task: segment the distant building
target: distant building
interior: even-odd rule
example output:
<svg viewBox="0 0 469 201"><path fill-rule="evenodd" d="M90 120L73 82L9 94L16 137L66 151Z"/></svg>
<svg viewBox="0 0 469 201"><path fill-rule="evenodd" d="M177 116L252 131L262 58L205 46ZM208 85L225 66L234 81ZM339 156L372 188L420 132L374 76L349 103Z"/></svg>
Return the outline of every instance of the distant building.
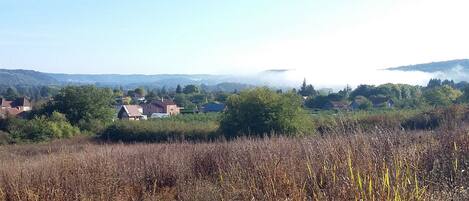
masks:
<svg viewBox="0 0 469 201"><path fill-rule="evenodd" d="M226 107L225 104L216 102L211 102L213 103L208 103L203 105L202 108L202 112L206 113L211 112L222 112L224 111Z"/></svg>
<svg viewBox="0 0 469 201"><path fill-rule="evenodd" d="M30 101L25 97L21 97L14 100L9 100L2 98L0 98L0 118L4 118L8 116L12 116L16 117L21 116L26 112L32 110L32 105Z"/></svg>
<svg viewBox="0 0 469 201"><path fill-rule="evenodd" d="M324 105L325 109L332 110L350 110L351 108L351 107L347 101L329 101Z"/></svg>
<svg viewBox="0 0 469 201"><path fill-rule="evenodd" d="M122 120L143 120L147 119L147 116L143 114L143 109L141 106L137 105L122 105L121 108L118 113L118 118Z"/></svg>
<svg viewBox="0 0 469 201"><path fill-rule="evenodd" d="M138 94L135 94L132 98L133 101L136 102L140 103L141 102L145 102L146 99L144 98L146 97Z"/></svg>
<svg viewBox="0 0 469 201"><path fill-rule="evenodd" d="M140 105L143 109L143 114L149 117L156 118L170 116L176 115L180 114L180 109L182 109L177 106L177 104L170 100L160 100L156 101L152 101L151 103L145 103Z"/></svg>
<svg viewBox="0 0 469 201"><path fill-rule="evenodd" d="M366 102L367 101L371 102L371 106L374 108L393 108L394 106L394 102L391 98L383 96L372 96L368 98L368 99L364 97L357 98L351 103L350 107L354 110L360 109L360 106Z"/></svg>
<svg viewBox="0 0 469 201"><path fill-rule="evenodd" d="M378 108L393 108L394 106L394 102L391 98L382 96L373 96L368 99L372 102L373 107Z"/></svg>
<svg viewBox="0 0 469 201"><path fill-rule="evenodd" d="M359 110L361 106L369 101L368 99L362 96L359 96L355 98L350 105L350 108L353 110Z"/></svg>

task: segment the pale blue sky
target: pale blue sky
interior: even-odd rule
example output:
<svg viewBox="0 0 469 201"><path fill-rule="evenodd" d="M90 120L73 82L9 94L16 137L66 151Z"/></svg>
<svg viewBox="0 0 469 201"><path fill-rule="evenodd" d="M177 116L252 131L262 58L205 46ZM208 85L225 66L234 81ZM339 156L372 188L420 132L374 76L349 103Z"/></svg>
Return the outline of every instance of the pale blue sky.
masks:
<svg viewBox="0 0 469 201"><path fill-rule="evenodd" d="M327 70L374 69L390 66L459 58L469 55L468 29L466 21L469 17L467 10L468 2L455 0L442 1L432 0L353 0L238 0L234 1L208 0L144 0L138 1L98 0L0 0L0 68L22 68L50 72L79 73L136 73L147 74L170 73L250 73L273 68L288 68L310 73L327 73Z"/></svg>

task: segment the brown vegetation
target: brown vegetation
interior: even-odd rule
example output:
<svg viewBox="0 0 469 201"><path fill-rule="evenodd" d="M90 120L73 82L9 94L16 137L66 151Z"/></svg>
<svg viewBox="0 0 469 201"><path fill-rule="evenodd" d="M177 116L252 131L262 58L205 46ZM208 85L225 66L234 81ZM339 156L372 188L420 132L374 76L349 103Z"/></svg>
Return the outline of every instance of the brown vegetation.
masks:
<svg viewBox="0 0 469 201"><path fill-rule="evenodd" d="M467 170L469 166L469 137L466 129L459 128L455 130L425 131L418 132L390 131L379 130L365 134L358 132L346 136L342 134L330 134L325 137L292 138L278 137L259 139L240 139L227 142L205 143L123 144L95 144L91 141L61 141L39 145L11 145L0 147L0 200L288 200L446 200L450 199L467 200L469 196L467 190L469 186Z"/></svg>

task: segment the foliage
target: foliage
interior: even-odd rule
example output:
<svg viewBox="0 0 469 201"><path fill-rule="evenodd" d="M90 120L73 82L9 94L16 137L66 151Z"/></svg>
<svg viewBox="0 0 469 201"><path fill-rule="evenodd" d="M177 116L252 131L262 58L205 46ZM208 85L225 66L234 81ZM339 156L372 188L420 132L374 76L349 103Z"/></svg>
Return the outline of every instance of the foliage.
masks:
<svg viewBox="0 0 469 201"><path fill-rule="evenodd" d="M447 85L442 85L444 86L433 88L427 89L424 93L423 95L428 103L431 105L436 106L447 106L454 102L461 96L462 96L462 92Z"/></svg>
<svg viewBox="0 0 469 201"><path fill-rule="evenodd" d="M157 100L161 99L159 98L161 97L158 97L157 93L153 92L155 91L151 91L145 96L145 100L148 102L151 102Z"/></svg>
<svg viewBox="0 0 469 201"><path fill-rule="evenodd" d="M100 134L100 139L104 140L128 142L137 142L141 141L146 142L155 142L179 140L205 140L217 138L219 136L217 132L218 126L217 122L184 121L168 119L153 119L155 120L141 121L119 121L112 124Z"/></svg>
<svg viewBox="0 0 469 201"><path fill-rule="evenodd" d="M138 88L136 88L134 92L135 92L135 94L141 97L144 97L146 94L146 92L144 88L140 87Z"/></svg>
<svg viewBox="0 0 469 201"><path fill-rule="evenodd" d="M183 93L181 85L178 84L176 88L176 93L178 94Z"/></svg>
<svg viewBox="0 0 469 201"><path fill-rule="evenodd" d="M13 88L9 87L3 95L3 97L7 99L8 100L14 100L18 98L18 95L17 91Z"/></svg>
<svg viewBox="0 0 469 201"><path fill-rule="evenodd" d="M309 86L306 82L306 79L304 79L304 80L301 87L300 88L298 92L301 96L314 96L318 94L314 88L310 83Z"/></svg>
<svg viewBox="0 0 469 201"><path fill-rule="evenodd" d="M469 116L466 114L469 112L469 108L464 105L454 105L447 107L441 107L433 108L429 110L425 110L414 115L409 118L402 120L402 127L408 129L433 129L442 127L446 129L453 129L458 127L465 121L469 120Z"/></svg>
<svg viewBox="0 0 469 201"><path fill-rule="evenodd" d="M269 134L273 132L285 134L300 134L308 131L308 117L301 107L302 102L300 97L293 93L278 94L267 88L258 88L244 91L237 95L230 96L227 102L227 109L222 118L221 123L221 129L226 136L233 137L241 135L260 135Z"/></svg>
<svg viewBox="0 0 469 201"><path fill-rule="evenodd" d="M178 106L183 107L185 108L190 106L194 104L188 100L187 95L181 93L177 93L179 94L176 94L173 100Z"/></svg>
<svg viewBox="0 0 469 201"><path fill-rule="evenodd" d="M329 102L328 96L324 96L321 95L313 97L308 97L305 102L304 105L309 108L316 109L325 109L326 104Z"/></svg>
<svg viewBox="0 0 469 201"><path fill-rule="evenodd" d="M114 114L114 111L111 106L114 100L112 90L104 88L97 88L94 86L69 86L64 88L44 107L43 112L50 115L55 111L65 114L67 118L73 125L77 125L81 122L102 121L106 122L111 120Z"/></svg>
<svg viewBox="0 0 469 201"><path fill-rule="evenodd" d="M47 141L53 139L68 138L81 133L77 127L72 126L67 120L64 115L54 111L50 117L36 117L31 120L26 120L13 118L4 120L2 120L2 130L9 133L9 137L12 142L20 142L27 141L36 142Z"/></svg>
<svg viewBox="0 0 469 201"><path fill-rule="evenodd" d="M183 89L183 93L186 94L200 93L199 92L200 90L199 89L196 85L186 85Z"/></svg>

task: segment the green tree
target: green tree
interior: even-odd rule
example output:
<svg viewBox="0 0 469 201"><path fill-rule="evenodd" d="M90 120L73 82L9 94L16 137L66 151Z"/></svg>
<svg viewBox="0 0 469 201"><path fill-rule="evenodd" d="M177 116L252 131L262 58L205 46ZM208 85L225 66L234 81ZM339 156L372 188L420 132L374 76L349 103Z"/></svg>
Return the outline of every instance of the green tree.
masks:
<svg viewBox="0 0 469 201"><path fill-rule="evenodd" d="M114 89L113 92L114 97L123 97L124 95L123 91L122 91L119 89Z"/></svg>
<svg viewBox="0 0 469 201"><path fill-rule="evenodd" d="M356 97L355 97L354 101L357 105L358 103L358 109L363 110L371 109L373 106L370 100L369 101L366 97L362 96L358 96Z"/></svg>
<svg viewBox="0 0 469 201"><path fill-rule="evenodd" d="M349 98L353 99L358 96L361 96L368 97L375 94L375 91L376 87L372 85L359 85L356 89L351 92Z"/></svg>
<svg viewBox="0 0 469 201"><path fill-rule="evenodd" d="M64 114L73 125L77 125L81 122L88 122L97 120L100 121L109 121L113 118L114 111L112 107L113 99L113 92L109 89L101 89L89 85L87 86L68 86L60 90L59 94L55 95L52 101L50 101L44 109L44 112L50 115L52 112L56 111Z"/></svg>
<svg viewBox="0 0 469 201"><path fill-rule="evenodd" d="M258 135L269 134L273 132L280 134L298 134L306 132L309 124L308 117L302 107L301 97L293 93L289 93L279 94L267 88L258 88L244 91L237 95L233 95L228 98L226 111L223 115L221 122L221 129L227 137L234 137L240 135Z"/></svg>
<svg viewBox="0 0 469 201"><path fill-rule="evenodd" d="M135 91L135 94L140 95L138 96L142 97L146 95L146 92L144 88L140 87L138 88L137 88L133 91Z"/></svg>
<svg viewBox="0 0 469 201"><path fill-rule="evenodd" d="M460 102L468 103L469 101L469 86L467 86L462 89L462 94L459 99L459 103Z"/></svg>
<svg viewBox="0 0 469 201"><path fill-rule="evenodd" d="M424 93L424 97L427 102L431 105L436 106L446 106L451 104L457 100L462 94L462 92L456 89L455 89L448 85L442 85L444 86L433 88L427 89Z"/></svg>
<svg viewBox="0 0 469 201"><path fill-rule="evenodd" d="M183 90L183 93L188 94L199 93L199 88L197 86L193 85L186 85Z"/></svg>
<svg viewBox="0 0 469 201"><path fill-rule="evenodd" d="M191 103L187 98L185 94L176 94L173 100L177 105L182 107L186 107L191 104Z"/></svg>
<svg viewBox="0 0 469 201"><path fill-rule="evenodd" d="M322 95L313 97L312 96L307 98L305 102L305 106L309 108L316 109L324 109L326 105L329 101L328 96L320 96Z"/></svg>
<svg viewBox="0 0 469 201"><path fill-rule="evenodd" d="M9 100L13 100L17 99L19 95L18 94L16 90L10 87L9 87L3 95L4 97L5 98Z"/></svg>
<svg viewBox="0 0 469 201"><path fill-rule="evenodd" d="M304 80L301 87L300 86L300 90L297 92L302 96L313 96L317 95L317 93L313 86L310 83L309 86L306 82L306 79L304 79Z"/></svg>
<svg viewBox="0 0 469 201"><path fill-rule="evenodd" d="M178 84L176 88L176 93L178 94L183 93L182 87Z"/></svg>
<svg viewBox="0 0 469 201"><path fill-rule="evenodd" d="M154 100L159 100L160 98L154 91L150 91L145 97L145 100L149 102L156 101Z"/></svg>
<svg viewBox="0 0 469 201"><path fill-rule="evenodd" d="M427 88L434 88L439 87L443 84L442 83L440 79L430 79L427 85Z"/></svg>

